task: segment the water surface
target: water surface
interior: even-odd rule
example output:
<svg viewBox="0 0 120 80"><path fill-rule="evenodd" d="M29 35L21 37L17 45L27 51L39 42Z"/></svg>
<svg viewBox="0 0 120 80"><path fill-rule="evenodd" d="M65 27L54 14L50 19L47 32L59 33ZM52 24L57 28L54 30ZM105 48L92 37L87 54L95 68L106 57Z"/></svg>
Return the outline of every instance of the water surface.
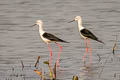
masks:
<svg viewBox="0 0 120 80"><path fill-rule="evenodd" d="M1 0L0 3L0 76L1 80L5 80L9 79L16 80L39 80L39 76L33 71L34 69L34 64L37 58L37 56L41 56L40 63L40 67L44 69L44 70L48 75L48 69L47 65L43 64L42 62L49 59L49 51L46 44L40 39L38 31L38 27L27 27L35 23L35 21L39 19L43 20L44 24L44 30L54 34L59 37L65 40L71 42L68 44L60 43L63 47L60 64L60 69L57 74L58 74L57 79L64 80L72 80L72 76L75 75L80 76L78 77L84 80L109 80L118 79L119 79L120 73L119 67L120 65L119 56L114 57L112 54L112 49L115 39L115 35L118 35L118 48L116 54L119 54L120 44L119 45L120 23L120 1L118 0L106 0L108 1L102 0L50 0L52 1L46 0L10 0L12 1L6 0ZM82 16L83 20L83 25L87 28L91 30L97 36L106 43L105 45L98 43L95 41L91 41L92 51L93 54L92 57L93 58L92 65L89 65L89 60L86 61L88 61L85 65L82 61L82 57L85 52L85 49L84 40L80 38L78 31L77 23L75 22L71 23L67 23L72 20L73 20L76 15ZM52 49L54 56L53 64L54 63L57 57L57 56L59 49L56 44L52 43L51 44ZM104 68L103 72L101 76L101 79L99 77L100 72L107 58L109 59L108 60ZM23 61L25 66L24 70L21 69L21 60ZM99 63L99 59L98 54L101 58L101 60ZM109 58L107 57L110 53L110 57Z"/></svg>

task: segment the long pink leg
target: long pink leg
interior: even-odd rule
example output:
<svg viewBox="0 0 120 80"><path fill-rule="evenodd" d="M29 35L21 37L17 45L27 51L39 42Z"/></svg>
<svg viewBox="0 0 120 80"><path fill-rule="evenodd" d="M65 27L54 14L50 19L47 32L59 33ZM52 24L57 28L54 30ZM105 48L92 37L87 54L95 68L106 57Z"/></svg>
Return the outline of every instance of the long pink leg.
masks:
<svg viewBox="0 0 120 80"><path fill-rule="evenodd" d="M85 61L86 56L88 52L87 40L85 39L86 51L83 57L83 61Z"/></svg>
<svg viewBox="0 0 120 80"><path fill-rule="evenodd" d="M49 62L50 66L52 62L52 51L50 46L48 42L48 46L50 53L50 57Z"/></svg>
<svg viewBox="0 0 120 80"><path fill-rule="evenodd" d="M91 64L92 62L92 49L90 45L90 40L88 40L89 48L89 60Z"/></svg>
<svg viewBox="0 0 120 80"><path fill-rule="evenodd" d="M59 67L59 63L60 55L62 50L62 46L58 43L55 42L60 49L58 54L57 63L57 67Z"/></svg>

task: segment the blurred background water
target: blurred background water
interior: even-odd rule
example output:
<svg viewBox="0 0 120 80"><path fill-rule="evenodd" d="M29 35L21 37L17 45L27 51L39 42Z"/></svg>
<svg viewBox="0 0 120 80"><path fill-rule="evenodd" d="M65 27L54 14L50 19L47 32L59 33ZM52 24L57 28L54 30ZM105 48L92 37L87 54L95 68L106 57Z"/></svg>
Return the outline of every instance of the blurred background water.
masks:
<svg viewBox="0 0 120 80"><path fill-rule="evenodd" d="M44 24L44 30L56 35L56 36L61 37L60 38L70 42L69 44L60 43L63 47L63 48L60 59L60 69L57 74L57 79L64 80L72 80L72 76L75 75L84 80L98 80L99 78L100 71L101 71L104 64L104 63L108 57L109 54L110 56L105 66L100 80L116 80L120 79L120 68L119 70L120 65L119 56L117 55L116 57L112 55L112 48L114 44L115 39L115 35L118 35L118 43L117 41L118 47L116 53L117 54L119 54L120 50L119 49L120 43L119 39L120 39L119 35L120 33L120 1L118 0L50 0L0 0L0 79L3 80L11 79L14 80L39 80L39 76L33 71L34 69L34 64L37 58L37 56L41 56L40 63L40 67L43 68L46 73L48 73L48 70L47 72L48 67L44 64L42 62L49 59L49 51L47 46L42 40L41 41L39 36L38 27L28 27L33 24L39 19L43 20ZM82 16L83 20L83 25L87 28L91 30L97 36L107 44L104 45L99 43L91 40L92 51L93 55L92 56L93 59L91 67L88 62L85 66L82 61L82 57L85 52L85 46L84 41L79 35L78 31L77 22L69 23L68 22L74 19L76 15ZM52 43L51 44L54 58L53 60L53 64L55 63L56 59L59 49L56 44ZM21 60L22 60L25 66L24 70L21 70ZM99 55L101 58L101 62L99 62Z"/></svg>

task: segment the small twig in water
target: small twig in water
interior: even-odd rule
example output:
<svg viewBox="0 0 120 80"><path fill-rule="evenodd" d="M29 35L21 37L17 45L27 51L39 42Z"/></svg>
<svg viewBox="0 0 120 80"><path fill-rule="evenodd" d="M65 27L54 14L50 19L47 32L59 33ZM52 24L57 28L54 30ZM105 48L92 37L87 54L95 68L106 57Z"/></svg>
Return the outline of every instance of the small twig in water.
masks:
<svg viewBox="0 0 120 80"><path fill-rule="evenodd" d="M117 34L116 37L115 43L112 49L113 54L115 54L115 50L117 47Z"/></svg>
<svg viewBox="0 0 120 80"><path fill-rule="evenodd" d="M78 77L79 76L73 76L73 79L71 80L79 80Z"/></svg>
<svg viewBox="0 0 120 80"><path fill-rule="evenodd" d="M21 60L22 69L23 71L24 66L23 61Z"/></svg>
<svg viewBox="0 0 120 80"><path fill-rule="evenodd" d="M99 63L101 60L101 58L99 54L96 55L99 57Z"/></svg>
<svg viewBox="0 0 120 80"><path fill-rule="evenodd" d="M34 66L35 67L37 67L37 65L39 62L40 56L38 56L37 60Z"/></svg>
<svg viewBox="0 0 120 80"><path fill-rule="evenodd" d="M53 69L53 74L54 72L53 77L55 80L56 78L56 62Z"/></svg>

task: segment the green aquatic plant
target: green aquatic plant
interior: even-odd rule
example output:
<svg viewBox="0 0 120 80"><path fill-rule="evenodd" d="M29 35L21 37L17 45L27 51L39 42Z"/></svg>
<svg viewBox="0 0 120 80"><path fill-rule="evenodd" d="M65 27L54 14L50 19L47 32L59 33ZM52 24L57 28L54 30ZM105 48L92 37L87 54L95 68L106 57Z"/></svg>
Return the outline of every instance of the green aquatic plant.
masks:
<svg viewBox="0 0 120 80"><path fill-rule="evenodd" d="M47 64L49 68L49 74L51 78L51 80L55 80L56 78L56 64L55 62L53 70L49 64L49 61L44 61L44 64Z"/></svg>
<svg viewBox="0 0 120 80"><path fill-rule="evenodd" d="M51 80L55 80L53 76L53 72L51 66L49 65L49 61L44 61L44 64L47 64L49 68L49 74L51 78Z"/></svg>

